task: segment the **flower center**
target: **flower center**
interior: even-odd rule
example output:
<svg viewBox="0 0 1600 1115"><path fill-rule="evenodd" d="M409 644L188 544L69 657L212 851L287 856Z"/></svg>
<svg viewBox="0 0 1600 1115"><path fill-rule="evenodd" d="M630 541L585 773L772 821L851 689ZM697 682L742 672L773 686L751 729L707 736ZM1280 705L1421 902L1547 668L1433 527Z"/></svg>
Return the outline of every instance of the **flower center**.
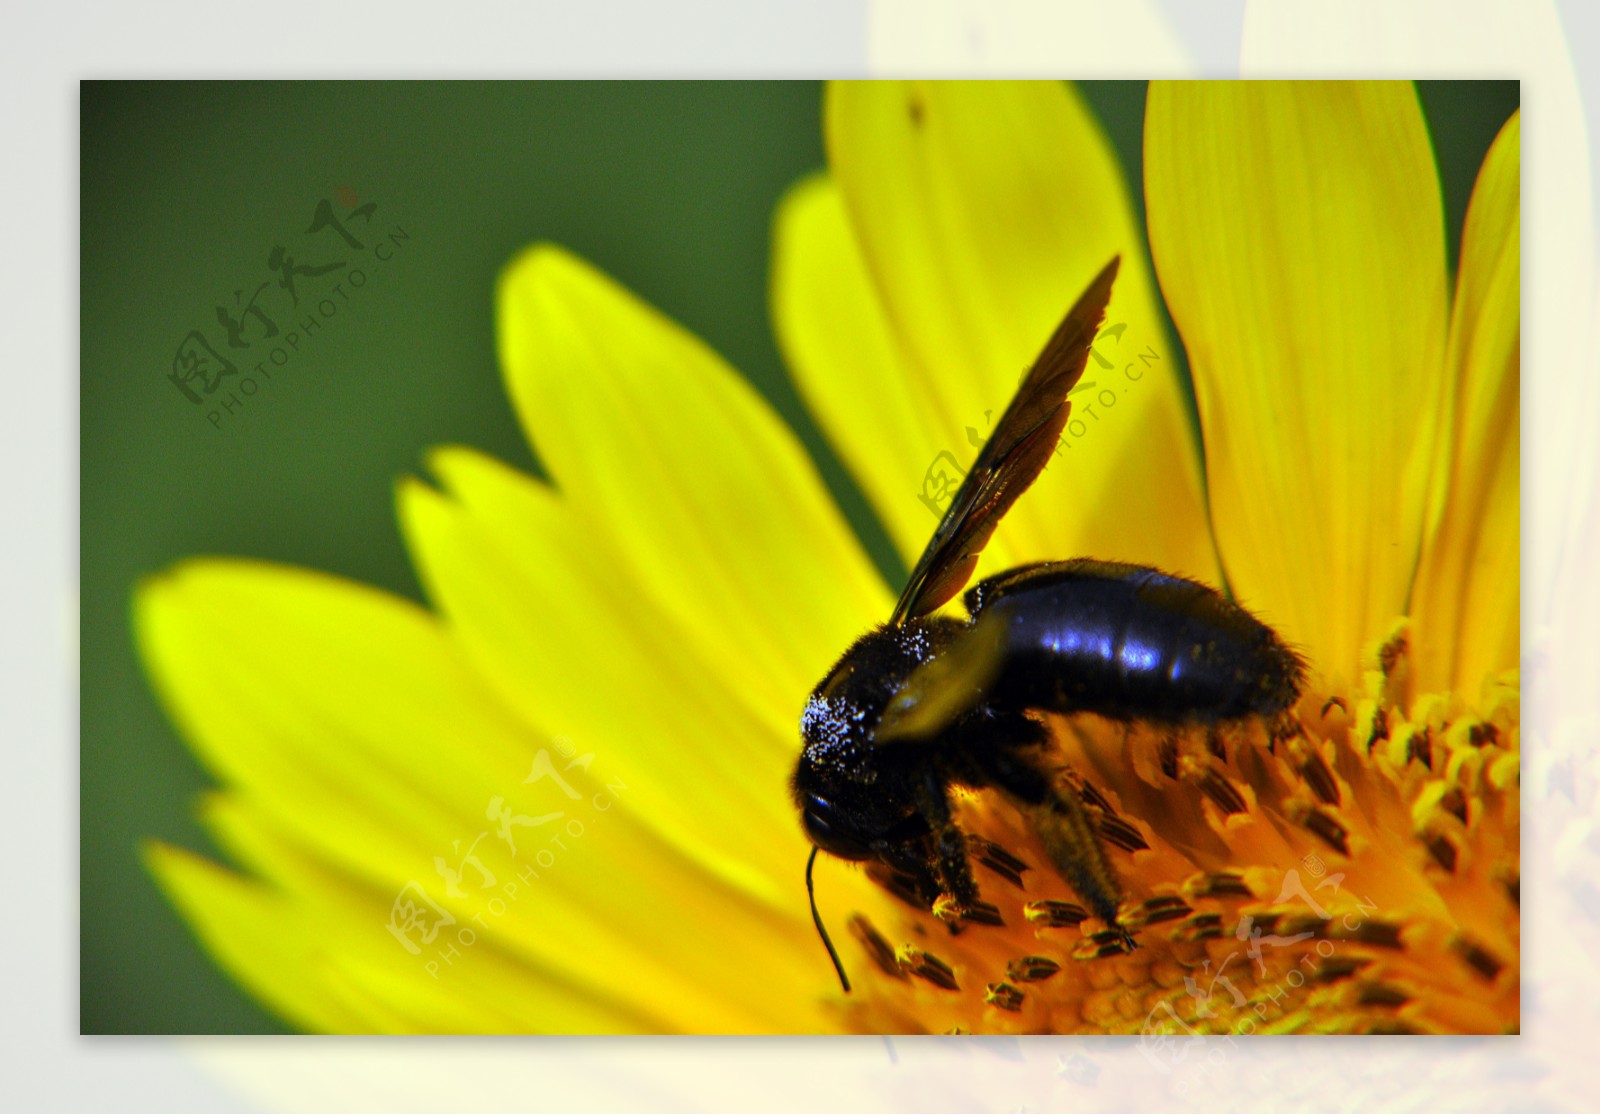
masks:
<svg viewBox="0 0 1600 1115"><path fill-rule="evenodd" d="M980 902L961 911L947 898L926 909L910 881L877 864L867 870L888 896L880 910L856 913L849 922L863 970L858 994L840 1002L846 1025L864 1032L1139 1033L1153 1056L1174 1056L1184 1037L1262 1032L1509 1032L1519 1027L1519 682L1515 671L1486 681L1479 695L1427 694L1408 700L1404 625L1376 649L1359 693L1306 694L1291 715L1275 726L1256 720L1178 730L1082 715L1049 718L1058 792L1082 802L1121 888L1117 926L1099 920L1061 877L1030 814L994 792L956 790L956 811L980 887Z"/></svg>

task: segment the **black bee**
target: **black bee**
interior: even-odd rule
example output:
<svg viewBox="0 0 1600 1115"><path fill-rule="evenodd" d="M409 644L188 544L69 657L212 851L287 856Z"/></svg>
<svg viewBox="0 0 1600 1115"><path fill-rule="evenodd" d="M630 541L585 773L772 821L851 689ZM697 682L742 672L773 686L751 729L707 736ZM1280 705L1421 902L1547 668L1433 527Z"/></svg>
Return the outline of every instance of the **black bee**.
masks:
<svg viewBox="0 0 1600 1115"><path fill-rule="evenodd" d="M791 785L813 851L807 865L808 894L818 850L851 861L877 861L904 878L929 908L942 898L965 911L979 899L964 834L951 818L950 785L996 789L1029 813L1058 870L1100 918L1117 927L1118 883L1078 796L1059 792L1046 758L1047 729L1036 714L1088 712L1124 722L1150 722L1175 728L1284 714L1300 694L1304 665L1273 631L1213 588L1143 566L1082 559L1026 565L986 579L965 593L966 620L931 614L963 588L995 526L1045 466L1069 417L1068 394L1083 372L1120 263L1114 257L1087 288L1049 340L986 442L909 578L889 621L853 643L811 694L800 721L804 745ZM813 894L812 915L847 992L848 980L817 913Z"/></svg>

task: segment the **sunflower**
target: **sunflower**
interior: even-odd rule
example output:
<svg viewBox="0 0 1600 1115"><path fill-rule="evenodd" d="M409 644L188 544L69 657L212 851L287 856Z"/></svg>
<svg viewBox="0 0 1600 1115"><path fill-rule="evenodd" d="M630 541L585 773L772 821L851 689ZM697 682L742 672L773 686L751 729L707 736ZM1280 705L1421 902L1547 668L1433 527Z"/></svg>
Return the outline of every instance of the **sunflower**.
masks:
<svg viewBox="0 0 1600 1115"><path fill-rule="evenodd" d="M1518 120L1509 121L1483 165L1467 219L1457 288L1449 291L1439 187L1420 106L1409 84L1214 84L1153 86L1145 134L1150 257L1111 149L1076 94L1057 84L849 84L830 87L825 112L830 171L795 186L777 213L772 296L778 335L804 398L909 562L928 540L946 490L1066 304L1112 253L1125 263L1056 460L995 533L978 573L1078 554L1150 564L1225 587L1305 654L1312 674L1289 731L1249 722L1188 738L1080 717L1051 718L1062 791L1082 795L1120 879L1133 952L1056 877L1028 818L991 793L958 794L985 904L960 914L922 909L890 876L822 861L817 891L859 987L837 990L800 890L807 846L785 791L804 697L846 644L889 614L892 599L790 429L711 349L579 259L555 246L532 247L505 269L498 291L499 350L512 401L550 477L541 483L466 447L439 448L397 491L399 519L434 610L314 572L243 561L191 560L138 587L139 648L166 706L220 783L201 814L238 869L153 843L146 862L206 947L237 981L296 1027L325 1032L1106 1032L1143 1034L1155 1062L1170 1067L1204 1034L1301 1031L1500 1032L1518 1026ZM1196 430L1159 317L1157 279L1193 369Z"/></svg>

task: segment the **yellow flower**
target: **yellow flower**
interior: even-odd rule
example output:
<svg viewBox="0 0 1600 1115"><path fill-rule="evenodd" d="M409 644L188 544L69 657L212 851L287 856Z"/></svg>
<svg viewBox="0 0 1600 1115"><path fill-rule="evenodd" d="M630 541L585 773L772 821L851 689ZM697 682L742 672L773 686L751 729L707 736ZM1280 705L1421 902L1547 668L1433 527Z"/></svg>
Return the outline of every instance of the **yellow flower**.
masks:
<svg viewBox="0 0 1600 1115"><path fill-rule="evenodd" d="M1081 717L1052 719L1067 786L1090 802L1125 892L1122 917L1142 946L1130 955L1077 906L1021 815L991 794L959 795L989 913L949 925L895 897L893 879L822 860L817 890L859 987L841 995L815 938L800 883L807 846L785 792L803 699L842 649L892 603L791 432L713 352L585 264L555 247L534 247L507 268L499 292L500 351L509 391L552 481L544 485L466 448L438 449L428 461L438 489L407 479L397 493L401 522L436 613L315 573L244 562L193 561L139 589L140 648L168 707L221 782L203 816L243 873L159 844L147 856L162 885L224 968L296 1026L319 1031L552 1032L1143 1031L1159 1058L1185 1033L1307 1030L1500 1031L1518 1024L1517 561L1518 130L1514 117L1485 161L1467 222L1456 296L1448 290L1439 193L1425 126L1409 84L1155 86L1146 123L1146 190L1154 270L1193 364L1201 440L1191 431L1129 197L1108 145L1075 94L1057 85L843 85L825 106L831 172L796 186L777 217L773 296L778 332L804 397L909 562L932 532L941 472L960 466L1061 312L1109 255L1125 257L1107 322L1057 459L996 532L979 572L1079 554L1155 565L1228 587L1311 660L1299 730L1269 740L1263 724L1173 738Z"/></svg>

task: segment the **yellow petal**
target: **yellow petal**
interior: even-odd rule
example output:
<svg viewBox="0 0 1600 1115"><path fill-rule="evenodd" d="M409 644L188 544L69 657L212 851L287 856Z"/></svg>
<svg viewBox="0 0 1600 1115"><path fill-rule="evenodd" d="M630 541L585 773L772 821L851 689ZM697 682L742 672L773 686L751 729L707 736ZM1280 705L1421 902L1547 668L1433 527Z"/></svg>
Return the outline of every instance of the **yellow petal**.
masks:
<svg viewBox="0 0 1600 1115"><path fill-rule="evenodd" d="M792 1006L826 987L798 881L807 846L784 788L800 747L794 718L779 703L754 701L741 680L740 664L714 664L673 616L617 573L619 555L552 491L472 451L455 449L435 454L430 463L448 487L448 497L411 481L400 488L401 519L425 584L491 685L510 705L599 753L628 785L628 816L642 828L637 849L623 858L647 879L653 873L642 865L669 851L694 889L680 881L654 899L646 898L635 880L621 893L634 907L703 908L706 917L682 922L692 941L724 924L739 924L740 944L676 960L685 969L736 962L748 947L751 971L764 967L757 945L771 932L783 938L766 952L764 979L775 987L786 977L802 982L784 995L783 1015L793 1020L811 1007ZM876 908L883 901L857 872L832 887L831 904L845 894L860 908ZM591 876L597 891L577 903L587 910L610 910L616 883L599 867Z"/></svg>
<svg viewBox="0 0 1600 1115"><path fill-rule="evenodd" d="M1008 516L985 556L989 571L1025 559L1060 558L1079 553L1156 564L1214 581L1216 569L1204 517L1196 446L1183 414L1168 343L1160 329L1141 232L1111 147L1076 94L1057 83L844 83L830 87L825 108L829 156L891 336L942 434L937 446L965 467L1055 325L1107 259L1120 252L1124 262L1095 359L1074 397L1074 414L1054 464ZM878 498L912 501L921 493L930 458ZM848 376L853 366L801 366L804 377ZM817 271L848 273L851 261L813 261ZM830 411L818 418L842 438L847 424ZM843 388L808 390L808 397L846 398ZM847 323L871 316L861 309L844 316Z"/></svg>
<svg viewBox="0 0 1600 1115"><path fill-rule="evenodd" d="M912 375L887 321L847 219L838 187L831 178L819 175L801 182L783 199L776 218L772 270L773 317L779 343L804 401L872 503L908 564L913 563L938 521L939 502L924 502L923 474L946 446L945 425L934 417L940 406L928 379Z"/></svg>
<svg viewBox="0 0 1600 1115"><path fill-rule="evenodd" d="M546 740L483 687L451 639L416 606L324 576L244 562L191 563L145 586L137 599L141 650L172 715L219 776L247 796L214 804L208 815L225 847L280 888L271 904L244 880L230 883L233 904L254 903L251 924L216 923L204 940L234 933L214 950L249 985L250 974L234 956L267 919L289 925L335 923L350 934L322 988L370 1029L544 1029L647 1029L749 1032L816 1028L825 972L812 952L799 871L805 846L782 794L787 757L752 780L735 750L704 749L706 738L719 738L714 709L697 709L662 733L639 677L613 689L606 703L627 713L616 748L590 734L556 777L527 782ZM385 925L397 895L419 891L485 939L474 954L516 968L516 1002L486 992L435 1003L425 959L412 963ZM663 837L683 799L698 807L702 847ZM750 1001L730 992L726 977L732 968L760 973L775 998ZM447 897L439 868L469 855L484 869L461 867L463 893ZM672 910L671 930L640 936L639 920ZM492 799L522 823L498 834ZM622 665L614 657L588 660L591 671ZM702 784L724 809L693 797ZM662 1003L674 1003L674 1013L640 1017ZM711 949L705 941L723 929L730 939ZM627 1016L606 1022L593 1016L601 1008ZM516 917L495 911L515 898ZM576 995L584 1009L561 1006Z"/></svg>
<svg viewBox="0 0 1600 1115"><path fill-rule="evenodd" d="M426 463L461 512L469 518L485 549L513 564L522 580L515 591L528 594L535 607L564 590L575 594L580 607L572 609L574 626L583 626L583 608L596 607L613 616L644 650L659 651L661 658L643 657L642 662L672 663L691 675L689 683L705 701L731 705L763 720L782 735L796 730L791 709L797 695L793 684L750 672L747 648L730 639L716 612L709 610L671 610L653 600L631 575L636 554L593 532L586 517L551 488L494 459L467 447L440 447L429 452ZM523 680L518 677L512 699L537 720L549 720L552 706L525 699ZM409 480L399 487L403 525L410 497L423 490ZM735 749L774 741L762 738L740 740ZM436 585L426 571L439 596L450 596L453 586ZM413 536L421 551L427 548L428 538ZM602 686L611 684L610 677L595 677ZM793 749L787 741L779 749L786 755ZM613 636L598 632L607 643ZM613 673L602 667L596 674Z"/></svg>
<svg viewBox="0 0 1600 1115"><path fill-rule="evenodd" d="M518 416L566 501L594 535L612 541L646 592L671 612L704 623L740 653L750 675L784 687L796 717L805 695L849 640L884 614L886 591L796 438L754 390L703 343L576 257L549 245L528 250L508 267L499 284L499 353Z"/></svg>
<svg viewBox="0 0 1600 1115"><path fill-rule="evenodd" d="M1485 676L1516 666L1519 657L1520 577L1520 112L1505 125L1488 154L1475 185L1462 240L1461 264L1451 326L1450 358L1453 425L1441 451L1439 520L1425 547L1416 585L1414 609L1418 624L1417 685L1424 691L1450 689L1474 695Z"/></svg>
<svg viewBox="0 0 1600 1115"><path fill-rule="evenodd" d="M1331 685L1358 677L1360 649L1405 608L1417 558L1442 377L1447 305L1441 203L1430 143L1415 93L1408 83L1252 83L1154 84L1146 118L1146 187L1152 249L1164 294L1190 356L1204 433L1213 522L1229 581L1239 598L1306 651Z"/></svg>
<svg viewBox="0 0 1600 1115"><path fill-rule="evenodd" d="M302 1031L354 1034L368 1030L368 1020L339 1000L317 976L310 958L315 954L316 936L296 917L291 900L187 851L153 842L143 849L144 860L165 893L211 955L263 1004Z"/></svg>
<svg viewBox="0 0 1600 1115"><path fill-rule="evenodd" d="M141 652L166 704L195 749L222 780L250 794L257 833L242 850L237 839L223 839L235 852L258 850L269 842L297 844L341 885L377 911L354 923L375 932L362 947L376 957L404 951L383 928L396 894L415 877L437 897L434 859L486 828L485 805L496 793L519 815L546 815L550 785L524 786L539 739L498 709L428 615L409 603L328 576L255 562L191 562L143 586L136 601ZM235 957L267 919L292 942L299 926L321 926L312 943L319 957L331 935L349 930L351 918L311 917L316 903L302 879L272 873L287 857L265 861L257 854L241 857L285 888L267 897L252 883L194 869L226 892L221 900L236 916L199 924L205 943L239 979L252 986L253 966ZM350 1007L364 1022L335 1029L393 1029L374 1002ZM495 1015L481 1010L465 1029L494 1029ZM419 981L430 980L420 961L407 969ZM500 863L498 873L509 880L516 866ZM438 1028L454 1026L454 1016L439 1015Z"/></svg>
<svg viewBox="0 0 1600 1115"><path fill-rule="evenodd" d="M224 970L302 1029L342 1033L626 1033L660 1029L660 1021L595 993L566 986L504 951L489 933L465 919L445 927L436 946L409 953L388 930L398 885L385 891L358 885L314 862L236 799L214 794L203 810L203 820L229 852L274 881L275 886L251 880L177 849L154 845L145 856L154 874ZM512 916L527 913L525 901L511 907Z"/></svg>
<svg viewBox="0 0 1600 1115"><path fill-rule="evenodd" d="M366 1013L380 1012L377 1028L387 1032L482 1033L644 1033L738 1026L772 1028L771 1013L740 1011L736 998L699 971L675 969L671 962L688 949L663 934L642 939L632 918L617 918L614 905L659 901L630 875L605 868L608 861L644 870L657 864L613 825L626 801L620 792L605 812L584 811L587 828L552 845L535 829L518 829L519 856L508 855L492 836L473 853L495 878L488 884L471 868L462 873L463 896L449 897L425 856L416 873L379 888L330 870L319 854L288 837L251 802L232 796L213 795L202 814L208 829L235 859L292 893L298 918L326 927L318 944L325 975L342 996L354 997ZM433 903L451 916L431 942L412 931L403 934L415 947L405 947L390 928L397 903ZM675 872L661 872L661 886L684 884L684 908L709 899L693 883ZM587 879L611 890L612 902L581 893ZM792 1003L785 1017L797 1020L800 1004ZM458 854L448 846L438 850L453 858Z"/></svg>
<svg viewBox="0 0 1600 1115"><path fill-rule="evenodd" d="M518 553L497 546L488 526L472 511L413 481L400 487L400 518L428 591L459 633L483 675L508 702L585 749L606 748L609 762L647 799L639 807L666 838L726 870L757 871L773 886L790 876L804 841L788 813L782 785L799 751L798 724L770 707L759 712L728 692L740 682L706 670L676 638L671 616L610 569L608 548L591 545L587 530L549 493L527 503L527 523L544 535L538 547ZM751 833L771 833L771 839L750 841ZM714 855L707 838L723 846Z"/></svg>
<svg viewBox="0 0 1600 1115"><path fill-rule="evenodd" d="M317 793L333 799L359 783L365 795L411 815L415 824L453 820L462 808L475 808L479 785L520 778L539 737L494 702L458 649L440 632L432 616L408 601L329 575L261 562L216 559L189 561L143 583L135 595L135 624L141 656L164 703L202 759L225 784L245 785L295 801ZM439 763L440 746L449 747L449 763Z"/></svg>
<svg viewBox="0 0 1600 1115"><path fill-rule="evenodd" d="M436 947L412 953L388 929L398 894L409 900L431 884L410 880L408 886L367 884L331 869L325 861L284 835L277 823L253 803L235 794L215 793L205 799L199 814L208 831L233 860L269 881L276 892L293 902L280 904L257 930L278 931L287 924L316 929L302 963L303 971L365 1023L342 1031L386 1033L572 1031L592 1025L605 1032L628 1028L587 998L574 1003L571 991L503 951L489 933L463 919L444 927ZM229 969L250 987L255 971L243 964ZM256 884L227 876L210 883L244 889ZM336 824L335 818L323 818L324 828Z"/></svg>

